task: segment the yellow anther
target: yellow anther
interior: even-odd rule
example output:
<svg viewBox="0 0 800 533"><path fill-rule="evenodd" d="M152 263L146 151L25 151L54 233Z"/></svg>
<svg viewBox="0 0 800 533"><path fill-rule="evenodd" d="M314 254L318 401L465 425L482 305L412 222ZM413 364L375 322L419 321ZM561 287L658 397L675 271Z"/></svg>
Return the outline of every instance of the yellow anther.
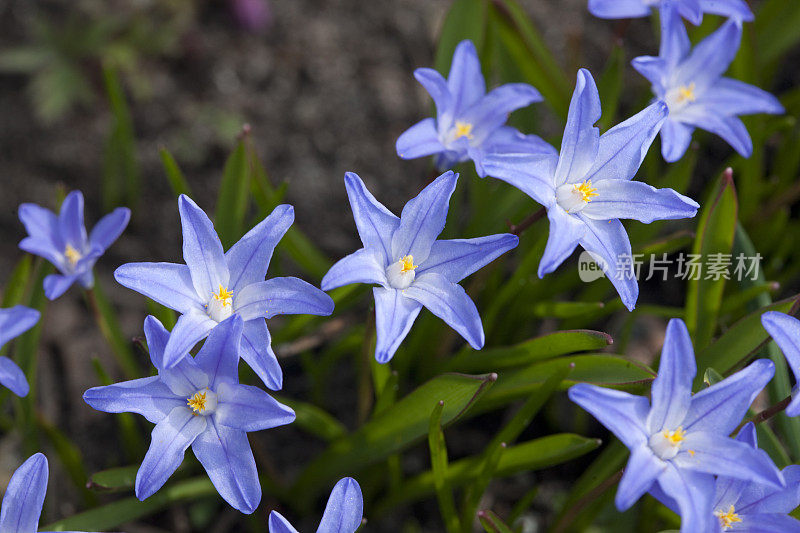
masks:
<svg viewBox="0 0 800 533"><path fill-rule="evenodd" d="M688 453L693 457L694 457L696 452L693 450L688 450Z"/></svg>
<svg viewBox="0 0 800 533"><path fill-rule="evenodd" d="M678 93L678 103L689 102L693 102L696 100L695 91L696 86L694 82L692 82L687 86L683 86L679 88Z"/></svg>
<svg viewBox="0 0 800 533"><path fill-rule="evenodd" d="M731 505L726 513L721 510L714 511L714 515L719 519L721 527L725 530L729 528L735 523L742 522L742 519L735 513L735 509L734 505Z"/></svg>
<svg viewBox="0 0 800 533"><path fill-rule="evenodd" d="M401 268L399 272L404 273L415 270L418 266L413 263L413 255L408 255L403 257L400 261L401 263Z"/></svg>
<svg viewBox="0 0 800 533"><path fill-rule="evenodd" d="M218 293L213 293L213 298L219 301L222 305L224 307L231 305L231 301L233 297L233 292L226 289L221 283L219 286Z"/></svg>
<svg viewBox="0 0 800 533"><path fill-rule="evenodd" d="M673 446L677 446L684 440L685 432L682 427L678 427L675 431L664 431L663 434L664 438L668 440Z"/></svg>
<svg viewBox="0 0 800 533"><path fill-rule="evenodd" d="M71 266L75 266L82 256L80 252L69 244L67 244L65 248L64 254Z"/></svg>
<svg viewBox="0 0 800 533"><path fill-rule="evenodd" d="M455 138L457 139L463 137L471 140L473 137L472 133L473 125L465 122L457 121L455 125Z"/></svg>
<svg viewBox="0 0 800 533"><path fill-rule="evenodd" d="M200 392L198 391L191 397L187 401L187 405L197 414L203 414L206 408L206 392Z"/></svg>
<svg viewBox="0 0 800 533"><path fill-rule="evenodd" d="M582 200L588 203L593 199L591 198L598 196L597 189L592 187L591 180L587 180L582 183L574 185L574 190L582 195Z"/></svg>

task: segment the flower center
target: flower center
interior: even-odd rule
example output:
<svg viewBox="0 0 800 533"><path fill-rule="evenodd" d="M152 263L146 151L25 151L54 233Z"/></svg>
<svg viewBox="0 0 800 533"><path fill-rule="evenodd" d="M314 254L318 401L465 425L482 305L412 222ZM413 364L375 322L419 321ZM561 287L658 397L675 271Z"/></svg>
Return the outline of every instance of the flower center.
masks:
<svg viewBox="0 0 800 533"><path fill-rule="evenodd" d="M386 272L389 283L394 288L402 290L411 285L415 278L415 270L419 266L414 264L414 260L412 255L407 255L393 263L387 268Z"/></svg>
<svg viewBox="0 0 800 533"><path fill-rule="evenodd" d="M668 92L665 99L671 113L679 110L686 106L687 104L695 102L697 98L696 91L696 84L692 82L687 85L683 85L673 89Z"/></svg>
<svg viewBox="0 0 800 533"><path fill-rule="evenodd" d="M729 509L727 511L717 510L713 513L719 520L720 524L724 532L731 528L734 523L738 523L743 521L736 512L735 514L735 509L734 505L730 505Z"/></svg>
<svg viewBox="0 0 800 533"><path fill-rule="evenodd" d="M217 394L207 388L196 392L186 400L188 407L192 409L193 414L206 416L214 413L217 406Z"/></svg>
<svg viewBox="0 0 800 533"><path fill-rule="evenodd" d="M465 137L470 140L473 139L472 130L474 126L470 123L459 121L457 121L455 125L455 139L458 139L462 137Z"/></svg>
<svg viewBox="0 0 800 533"><path fill-rule="evenodd" d="M560 186L556 191L556 199L558 204L567 212L577 212L583 209L594 197L598 196L597 189L592 186L591 180L586 180L579 184L565 184Z"/></svg>
<svg viewBox="0 0 800 533"><path fill-rule="evenodd" d="M233 312L232 307L233 292L228 290L227 288L220 284L219 287L218 292L212 294L212 298L206 307L209 317L218 322L220 322L231 316Z"/></svg>
<svg viewBox="0 0 800 533"><path fill-rule="evenodd" d="M648 444L654 454L663 460L669 460L675 457L679 451L684 440L686 432L679 426L675 431L663 431L653 434L650 438Z"/></svg>
<svg viewBox="0 0 800 533"><path fill-rule="evenodd" d="M74 268L78 262L82 258L82 254L76 249L69 244L67 244L65 248L64 254L70 266Z"/></svg>

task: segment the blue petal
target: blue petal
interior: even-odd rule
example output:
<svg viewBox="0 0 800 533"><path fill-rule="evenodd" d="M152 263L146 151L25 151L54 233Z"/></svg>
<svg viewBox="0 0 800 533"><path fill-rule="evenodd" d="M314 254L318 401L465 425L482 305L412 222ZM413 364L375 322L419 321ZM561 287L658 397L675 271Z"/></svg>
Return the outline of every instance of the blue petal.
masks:
<svg viewBox="0 0 800 533"><path fill-rule="evenodd" d="M198 367L205 372L209 380L209 386L213 391L219 383L238 383L238 372L239 350L244 324L243 320L237 313L217 325L209 334L207 339L194 359Z"/></svg>
<svg viewBox="0 0 800 533"><path fill-rule="evenodd" d="M506 182L520 190L542 205L549 208L555 203L555 190L553 184L553 176L559 159L553 155L521 153L517 154L507 154L493 153L484 156L481 162L484 173L488 175Z"/></svg>
<svg viewBox="0 0 800 533"><path fill-rule="evenodd" d="M648 491L667 466L665 462L657 458L646 444L640 444L632 450L622 478L619 484L615 498L615 504L618 510L623 511L628 509Z"/></svg>
<svg viewBox="0 0 800 533"><path fill-rule="evenodd" d="M584 237L586 230L586 225L577 218L567 213L560 206L556 205L548 209L548 217L550 224L548 240L538 268L538 275L541 279L545 274L552 272L571 255L577 245Z"/></svg>
<svg viewBox="0 0 800 533"><path fill-rule="evenodd" d="M696 26L702 22L703 15L703 11L700 5L700 0L679 0L677 4L677 10L680 14L680 15L691 23ZM664 4L666 0L662 0Z"/></svg>
<svg viewBox="0 0 800 533"><path fill-rule="evenodd" d="M159 370L164 369L163 359L164 351L169 338L169 332L157 318L149 314L145 319L143 327L148 350L151 361L154 367Z"/></svg>
<svg viewBox="0 0 800 533"><path fill-rule="evenodd" d="M416 300L458 332L475 349L482 349L485 339L481 321L478 311L474 303L461 286L450 281L441 274L433 273L427 273L416 277L415 281L403 292L407 297Z"/></svg>
<svg viewBox="0 0 800 533"><path fill-rule="evenodd" d="M209 332L218 324L204 313L196 311L193 311L180 316L172 330L164 352L163 361L164 368L171 368L178 364L183 358L187 356L192 348L201 340L209 334Z"/></svg>
<svg viewBox="0 0 800 533"><path fill-rule="evenodd" d="M270 261L275 248L294 221L294 210L292 206L283 204L276 207L271 214L250 230L235 244L228 251L224 256L230 272L229 289L235 293L249 284L265 280Z"/></svg>
<svg viewBox="0 0 800 533"><path fill-rule="evenodd" d="M365 248L382 252L385 265L392 261L391 254L391 243L393 233L400 224L400 220L381 204L375 198L366 188L359 176L349 171L345 176L345 184L355 223L362 242Z"/></svg>
<svg viewBox="0 0 800 533"><path fill-rule="evenodd" d="M43 285L45 295L50 301L57 299L67 291L75 282L79 276L74 274L70 275L50 274L44 278Z"/></svg>
<svg viewBox="0 0 800 533"><path fill-rule="evenodd" d="M383 284L387 283L385 268L381 263L381 259L376 258L375 252L366 248L362 248L336 262L322 279L321 286L322 290L327 291L339 287L355 283L378 284Z"/></svg>
<svg viewBox="0 0 800 533"><path fill-rule="evenodd" d="M581 214L595 220L624 219L634 219L646 223L650 223L656 220L661 220L691 218L695 216L699 207L697 202L668 188L658 189L642 182L636 181L610 180L602 180L597 183L595 187L597 195L581 210Z"/></svg>
<svg viewBox="0 0 800 533"><path fill-rule="evenodd" d="M130 219L130 209L122 207L116 209L109 214L100 219L91 232L89 236L89 241L91 245L96 245L104 250L111 246L126 228Z"/></svg>
<svg viewBox="0 0 800 533"><path fill-rule="evenodd" d="M326 316L332 314L334 307L333 300L323 291L304 281L294 277L279 277L246 286L234 296L233 308L235 313L240 314L245 321L257 318L269 318L281 314L309 314L321 316Z"/></svg>
<svg viewBox="0 0 800 533"><path fill-rule="evenodd" d="M452 60L447 82L452 98L452 111L454 115L459 115L462 111L476 102L486 93L485 82L482 74L480 62L474 44L468 40L464 40L457 45Z"/></svg>
<svg viewBox="0 0 800 533"><path fill-rule="evenodd" d="M744 115L761 113L776 114L782 114L786 111L779 100L771 94L757 87L738 80L723 77L716 81L711 88L697 98L696 104L707 108L721 115Z"/></svg>
<svg viewBox="0 0 800 533"><path fill-rule="evenodd" d="M642 0L589 0L588 9L596 17L608 19L633 18L648 16L651 10L648 4Z"/></svg>
<svg viewBox="0 0 800 533"><path fill-rule="evenodd" d="M673 430L682 423L691 403L692 383L697 371L692 343L685 323L679 319L672 319L668 324L662 350L658 375L652 384L651 393L651 400L652 408L648 416L647 423L648 430L652 434L664 429Z"/></svg>
<svg viewBox="0 0 800 533"><path fill-rule="evenodd" d="M360 486L354 478L344 477L334 487L327 502L326 507L316 533L355 533L362 523L363 511L363 498Z"/></svg>
<svg viewBox="0 0 800 533"><path fill-rule="evenodd" d="M714 493L714 477L710 475L677 468L671 462L668 467L657 480L662 492L677 503L681 517L681 533L718 533L718 521L712 513L712 500Z"/></svg>
<svg viewBox="0 0 800 533"><path fill-rule="evenodd" d="M283 376L281 367L271 346L271 337L265 321L261 319L245 321L240 350L240 356L264 383L269 389L277 391L281 389Z"/></svg>
<svg viewBox="0 0 800 533"><path fill-rule="evenodd" d="M747 485L736 505L737 511L748 514L755 513L790 513L800 505L800 465L790 465L782 470L782 475L786 484L785 488L774 489L763 485L752 483Z"/></svg>
<svg viewBox="0 0 800 533"><path fill-rule="evenodd" d="M665 91L665 85L667 81L667 69L666 62L661 57L645 56L640 56L632 59L631 64L637 72L638 72L654 85L654 92Z"/></svg>
<svg viewBox="0 0 800 533"><path fill-rule="evenodd" d="M681 452L671 461L680 468L727 477L752 481L779 487L783 487L783 479L768 454L762 450L752 448L749 444L732 439L725 436L703 431L688 430L685 438L681 444Z"/></svg>
<svg viewBox="0 0 800 533"><path fill-rule="evenodd" d="M193 285L189 268L185 265L170 263L128 263L118 267L114 273L115 280L122 285L139 293L165 306L184 314L192 311L202 310L204 303L200 301Z"/></svg>
<svg viewBox="0 0 800 533"><path fill-rule="evenodd" d="M417 123L401 134L396 141L396 152L399 157L405 159L412 159L420 157L427 156L444 151L445 147L441 144L436 127L436 121L432 118L426 118Z"/></svg>
<svg viewBox="0 0 800 533"><path fill-rule="evenodd" d="M268 429L292 423L295 419L295 414L292 409L278 402L263 390L253 386L234 384L223 384L218 388L219 397L217 410L215 414L216 420L220 425L248 432Z"/></svg>
<svg viewBox="0 0 800 533"><path fill-rule="evenodd" d="M752 448L757 448L757 436L755 424L752 422L747 422L738 432L735 438L737 441L746 443Z"/></svg>
<svg viewBox="0 0 800 533"><path fill-rule="evenodd" d="M517 246L520 240L516 235L508 234L499 234L470 239L438 240L433 243L430 254L424 264L420 265L416 272L417 276L430 272L440 274L453 283L457 283L463 279L491 262L501 255Z"/></svg>
<svg viewBox="0 0 800 533"><path fill-rule="evenodd" d="M119 413L128 412L140 414L149 421L156 424L169 415L171 411L177 407L186 407L186 399L178 396L157 376L152 376L89 389L84 393L83 398L88 405L97 410L109 413Z"/></svg>
<svg viewBox="0 0 800 533"><path fill-rule="evenodd" d="M761 317L761 321L764 327L774 340L783 353L796 379L800 378L800 320L786 314L773 311L765 312ZM786 410L787 416L795 416L800 415L800 400L794 398Z"/></svg>
<svg viewBox="0 0 800 533"><path fill-rule="evenodd" d="M19 206L19 217L29 236L20 243L20 248L30 253L41 256L54 264L60 262L66 245L61 237L58 222L58 217L51 211L36 204L24 203Z"/></svg>
<svg viewBox="0 0 800 533"><path fill-rule="evenodd" d="M182 462L185 451L207 427L207 417L197 416L187 407L183 405L172 410L167 417L157 423L151 434L151 443L137 473L135 485L135 492L138 500L144 500L160 489Z"/></svg>
<svg viewBox="0 0 800 533"><path fill-rule="evenodd" d="M10 308L0 309L0 346L4 345L11 340L17 337L31 328L37 323L40 317L40 312L36 310L21 305L17 305Z"/></svg>
<svg viewBox="0 0 800 533"><path fill-rule="evenodd" d="M495 88L472 106L461 114L461 118L468 123L473 125L472 133L478 143L486 139L489 134L506 123L509 114L513 111L536 102L542 101L542 95L533 87L524 83L510 83Z"/></svg>
<svg viewBox="0 0 800 533"><path fill-rule="evenodd" d="M0 384L6 387L19 397L26 397L30 389L25 375L21 368L12 360L4 356L0 356Z"/></svg>
<svg viewBox="0 0 800 533"><path fill-rule="evenodd" d="M209 387L210 378L206 372L199 366L193 357L188 356L181 359L179 363L173 367L159 371L159 376L162 382L177 396L185 400L198 391L202 390ZM186 401L181 405L186 405Z"/></svg>
<svg viewBox="0 0 800 533"><path fill-rule="evenodd" d="M57 248L53 245L51 241L36 237L25 237L19 244L20 249L28 253L42 257L60 269L65 268L66 264L63 253L65 249L63 245Z"/></svg>
<svg viewBox="0 0 800 533"><path fill-rule="evenodd" d="M660 101L652 104L632 117L617 125L606 132L600 137L596 158L586 177L594 182L610 179L615 180L631 180L638 170L649 148L667 116L668 112L666 104Z"/></svg>
<svg viewBox="0 0 800 533"><path fill-rule="evenodd" d="M211 221L206 214L195 202L185 195L181 195L178 202L183 236L183 254L184 260L190 271L193 285L197 294L207 302L218 290L219 286L228 287L230 276L224 254L222 245Z"/></svg>
<svg viewBox="0 0 800 533"><path fill-rule="evenodd" d="M579 69L575 90L570 103L569 111L561 145L559 161L555 173L555 185L559 186L567 182L578 181L582 180L593 164L598 154L599 129L593 125L601 118L601 105L598 91L595 83L589 71L585 69Z"/></svg>
<svg viewBox="0 0 800 533"><path fill-rule="evenodd" d="M742 533L800 533L800 521L786 514L765 513L763 514L755 513L757 514L740 514L742 522L734 525L735 529L731 530ZM737 509L737 515L739 510Z"/></svg>
<svg viewBox="0 0 800 533"><path fill-rule="evenodd" d="M402 291L380 287L374 287L373 291L375 302L376 340L376 349L375 353L376 359L379 363L385 363L390 360L408 333L414 321L422 308L422 304L403 295Z"/></svg>
<svg viewBox="0 0 800 533"><path fill-rule="evenodd" d="M456 173L448 171L437 178L404 206L401 216L400 223L392 238L391 256L388 263L396 262L406 255L412 255L416 265L424 262L428 255L432 244L444 228L447 216L450 198L455 189L458 177Z"/></svg>
<svg viewBox="0 0 800 533"><path fill-rule="evenodd" d="M707 388L702 390L693 396L691 406L684 421L683 426L686 431L703 431L720 435L729 435L740 422L755 398L774 375L774 364L770 361L763 358L754 362L744 369Z"/></svg>
<svg viewBox="0 0 800 533"><path fill-rule="evenodd" d="M514 154L546 155L555 159L557 164L558 151L548 143L536 135L524 135L514 128L509 126L500 126L487 137L480 146L470 146L468 151L469 157L475 162L477 174L481 177L485 177L487 173L483 167L483 162L488 156ZM552 176L550 172L547 176L549 182Z"/></svg>
<svg viewBox="0 0 800 533"><path fill-rule="evenodd" d="M257 508L261 498L261 488L254 458L245 431L229 428L217 424L213 416L208 418L208 428L192 444L193 452L206 471L219 494L232 506L243 513L250 514Z"/></svg>
<svg viewBox="0 0 800 533"><path fill-rule="evenodd" d="M732 18L738 18L744 21L750 21L754 20L754 15L747 4L744 0L699 0L701 8L704 12L720 15Z"/></svg>
<svg viewBox="0 0 800 533"><path fill-rule="evenodd" d="M694 129L693 127L672 119L667 119L662 126L661 133L661 149L664 160L671 163L681 159L690 145Z"/></svg>
<svg viewBox="0 0 800 533"><path fill-rule="evenodd" d="M597 221L586 218L582 218L588 228L580 243L586 250L600 257L602 261L600 265L618 292L623 303L630 311L634 309L639 293L638 283L633 270L631 245L622 223L618 220Z"/></svg>
<svg viewBox="0 0 800 533"><path fill-rule="evenodd" d="M701 94L726 71L736 55L740 44L742 30L741 23L734 20L728 20L716 31L695 46L686 60L682 62L673 75L674 86L686 86L695 83L697 94Z"/></svg>
<svg viewBox="0 0 800 533"><path fill-rule="evenodd" d="M49 474L47 458L41 453L36 453L29 458L14 472L8 485L2 501L2 511L0 511L0 531L11 533L32 533L38 531L38 524L47 488Z"/></svg>
<svg viewBox="0 0 800 533"><path fill-rule="evenodd" d="M571 387L567 392L570 399L592 415L631 450L647 443L649 436L646 430L645 422L650 406L646 398L629 394L625 392L596 386L584 383L580 383Z"/></svg>
<svg viewBox="0 0 800 533"><path fill-rule="evenodd" d="M426 90L434 101L437 110L440 115L443 113L451 113L452 99L447 83L443 76L435 69L427 68L419 68L414 71L414 76L417 80Z"/></svg>
<svg viewBox="0 0 800 533"><path fill-rule="evenodd" d="M84 199L81 191L72 191L65 198L61 206L58 223L62 239L65 244L69 244L78 250L84 249L88 239L84 223Z"/></svg>
<svg viewBox="0 0 800 533"><path fill-rule="evenodd" d="M664 62L665 68L671 71L690 53L691 45L685 25L678 15L679 15L670 2L663 2L660 11L660 18L661 36L659 56Z"/></svg>
<svg viewBox="0 0 800 533"><path fill-rule="evenodd" d="M710 109L703 108L695 103L681 112L679 120L690 125L713 133L721 137L743 157L749 157L752 153L753 148L751 139L745 126L740 119L734 116L720 116Z"/></svg>
<svg viewBox="0 0 800 533"><path fill-rule="evenodd" d="M268 524L269 528L269 533L299 533L281 514L276 511L270 511L269 520Z"/></svg>

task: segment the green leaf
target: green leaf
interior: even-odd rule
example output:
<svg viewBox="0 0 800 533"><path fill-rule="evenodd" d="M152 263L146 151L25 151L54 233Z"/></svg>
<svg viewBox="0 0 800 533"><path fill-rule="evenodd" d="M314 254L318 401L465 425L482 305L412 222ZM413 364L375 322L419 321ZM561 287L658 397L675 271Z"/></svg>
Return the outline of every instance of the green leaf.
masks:
<svg viewBox="0 0 800 533"><path fill-rule="evenodd" d="M225 164L215 212L215 228L225 249L234 244L244 233L244 222L248 204L248 193L250 189L250 182L245 142L241 139Z"/></svg>
<svg viewBox="0 0 800 533"><path fill-rule="evenodd" d="M718 317L725 285L725 276L721 276L717 279L706 279L708 266L717 259L727 255L729 265L737 218L737 199L732 177L732 172L729 168L723 174L702 211L699 221L697 235L693 249L693 254L699 254L702 267L701 275L692 276L688 283L686 303L686 323L694 342L695 349L703 349L710 343L716 330Z"/></svg>
<svg viewBox="0 0 800 533"><path fill-rule="evenodd" d="M32 256L26 253L16 264L9 277L2 294L2 307L7 308L22 303L26 290L29 285L32 272Z"/></svg>
<svg viewBox="0 0 800 533"><path fill-rule="evenodd" d="M107 210L121 203L133 206L137 202L139 195L139 169L136 157L136 144L133 123L122 85L115 69L107 64L103 66L103 77L107 96L112 115L111 131L106 144L104 158L103 189L104 204Z"/></svg>
<svg viewBox="0 0 800 533"><path fill-rule="evenodd" d="M443 24L435 57L435 67L442 75L447 76L454 51L458 43L465 39L471 39L478 52L482 49L486 25L487 0L455 0L447 14Z"/></svg>
<svg viewBox="0 0 800 533"><path fill-rule="evenodd" d="M346 437L338 440L311 462L302 473L292 490L293 497L302 504L308 505L322 488L343 475L353 475L366 466L373 464L403 449L427 435L430 420L428 414L439 401L444 401L442 424L447 425L462 416L496 379L494 374L475 376L459 374L444 374L427 382Z"/></svg>
<svg viewBox="0 0 800 533"><path fill-rule="evenodd" d="M490 510L482 510L477 513L478 518L482 526L487 533L514 533L513 529L502 521L495 513Z"/></svg>
<svg viewBox="0 0 800 533"><path fill-rule="evenodd" d="M96 501L95 495L86 490L85 484L87 476L81 453L78 447L61 431L56 427L46 421L41 416L37 416L37 424L39 428L47 438L54 449L69 476L76 487L83 495L85 501L89 504L94 504Z"/></svg>
<svg viewBox="0 0 800 533"><path fill-rule="evenodd" d="M539 318L573 318L591 314L603 309L605 305L601 302L566 302L545 301L536 303L529 308L532 316Z"/></svg>
<svg viewBox="0 0 800 533"><path fill-rule="evenodd" d="M432 470L434 478L434 484L441 514L448 533L458 533L461 528L460 521L456 509L452 491L446 480L448 465L448 458L445 440L441 425L441 420L444 402L440 401L434 408L430 419L428 439Z"/></svg>
<svg viewBox="0 0 800 533"><path fill-rule="evenodd" d="M462 522L465 526L464 533L470 533L472 530L472 525L481 499L487 489L489 484L495 475L499 462L507 448L507 444L504 442L497 444L493 441L484 451L482 464L479 468L479 474L473 482L467 485L464 491L463 501Z"/></svg>
<svg viewBox="0 0 800 533"><path fill-rule="evenodd" d="M330 414L322 409L312 404L298 401L282 397L274 396L276 400L290 407L295 411L296 417L294 424L311 434L330 442L343 437L347 434L347 430L345 426Z"/></svg>
<svg viewBox="0 0 800 533"><path fill-rule="evenodd" d="M131 465L128 466L113 468L97 472L91 475L87 484L88 488L95 490L111 491L124 490L128 490L134 487L136 478L140 465Z"/></svg>
<svg viewBox="0 0 800 533"><path fill-rule="evenodd" d="M175 159L172 155L166 148L162 147L159 152L167 179L174 194L177 196L184 194L191 196L191 191L189 186Z"/></svg>
<svg viewBox="0 0 800 533"><path fill-rule="evenodd" d="M709 367L705 371L703 378L703 383L707 386L711 386L723 380L725 378L715 370Z"/></svg>
<svg viewBox="0 0 800 533"><path fill-rule="evenodd" d="M588 351L600 350L613 343L613 339L606 333L589 330L568 330L551 333L525 341L513 346L476 351L468 348L446 362L446 368L451 371L458 369L465 372L480 372L497 371L510 367L521 366L567 354Z"/></svg>
<svg viewBox="0 0 800 533"><path fill-rule="evenodd" d="M625 78L625 73L627 64L625 54L625 48L619 45L615 45L610 54L604 70L597 81L598 91L601 97L602 105L602 115L598 125L603 131L606 130L616 123L615 119L617 112Z"/></svg>
<svg viewBox="0 0 800 533"><path fill-rule="evenodd" d="M132 350L130 340L123 334L114 309L106 297L100 284L96 283L94 287L85 292L89 305L93 312L97 323L107 341L110 345L120 367L128 379L133 379L140 376L140 369L135 355Z"/></svg>

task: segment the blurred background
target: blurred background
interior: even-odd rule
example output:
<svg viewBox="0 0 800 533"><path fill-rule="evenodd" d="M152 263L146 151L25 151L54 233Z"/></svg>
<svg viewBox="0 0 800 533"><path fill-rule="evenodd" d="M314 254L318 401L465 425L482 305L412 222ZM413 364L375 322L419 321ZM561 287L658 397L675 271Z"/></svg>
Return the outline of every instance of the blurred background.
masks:
<svg viewBox="0 0 800 533"><path fill-rule="evenodd" d="M29 201L55 208L62 192L80 188L85 193L87 226L116 204L134 205L132 224L96 267L98 281L118 315L121 332L127 339L140 335L145 310L140 296L115 284L111 274L118 265L130 261L181 261L177 202L163 165L166 152L175 159L198 204L212 214L226 159L243 137L261 160L270 182L277 188L286 183L284 201L296 206L296 226L309 236L322 254L335 259L357 248L357 238L341 180L345 171L358 172L375 196L396 212L431 179L430 160L400 161L393 146L400 133L433 110L429 97L411 76L414 68L435 65L437 43L451 0L403 0L392 2L353 0L0 0L0 230L0 280L8 279L22 254L16 246L23 236L16 206ZM93 411L79 399L84 390L98 384L98 363L116 382L122 375L79 290L74 288L47 308L38 355L38 403L42 449L71 461L51 460L51 484L43 524L118 496L76 489L90 472L127 464L115 416ZM606 21L592 18L584 0L525 0L520 3L572 85L577 67L620 74L618 121L638 110L650 98L647 83L627 63L634 56L657 53L658 39L654 20ZM263 531L269 510L283 505L267 492L254 518L246 519L214 497L174 506L124 526L127 532ZM276 346L286 373L284 396L326 404L350 428L356 425L353 369L340 363L321 385L308 376L308 353L291 338ZM259 466L276 479L290 479L324 444L291 426L251 435ZM534 513L551 513L559 494L584 468L573 463L556 472L520 475L493 486L486 503L507 510L536 482L541 487ZM432 499L371 519L368 531L441 531L436 503ZM702 136L707 152L698 163L688 193L698 200L731 150L712 136ZM460 437L449 440L454 458L467 453L471 442L485 442L497 428L492 416L483 416L462 427ZM561 118L546 104L535 104L521 119L557 146L562 128ZM644 318L628 348L647 361L660 349L663 321ZM778 94L798 84L800 54L794 45L773 67L772 86L761 86ZM10 432L0 438L0 486L25 457L18 433ZM681 305L683 299L667 286L643 286L642 301ZM324 498L305 520L290 510L284 512L302 531L313 530L322 510ZM331 322L331 332L363 319L366 303L363 311ZM412 471L428 460L423 453L406 457ZM291 275L303 271L286 260L276 267ZM532 211L536 205L522 198L518 212ZM146 443L151 426L135 421ZM605 331L613 332L621 323L607 318ZM318 285L319 277L306 273L305 279ZM188 471L198 468L187 453ZM144 370L147 356L135 353Z"/></svg>

